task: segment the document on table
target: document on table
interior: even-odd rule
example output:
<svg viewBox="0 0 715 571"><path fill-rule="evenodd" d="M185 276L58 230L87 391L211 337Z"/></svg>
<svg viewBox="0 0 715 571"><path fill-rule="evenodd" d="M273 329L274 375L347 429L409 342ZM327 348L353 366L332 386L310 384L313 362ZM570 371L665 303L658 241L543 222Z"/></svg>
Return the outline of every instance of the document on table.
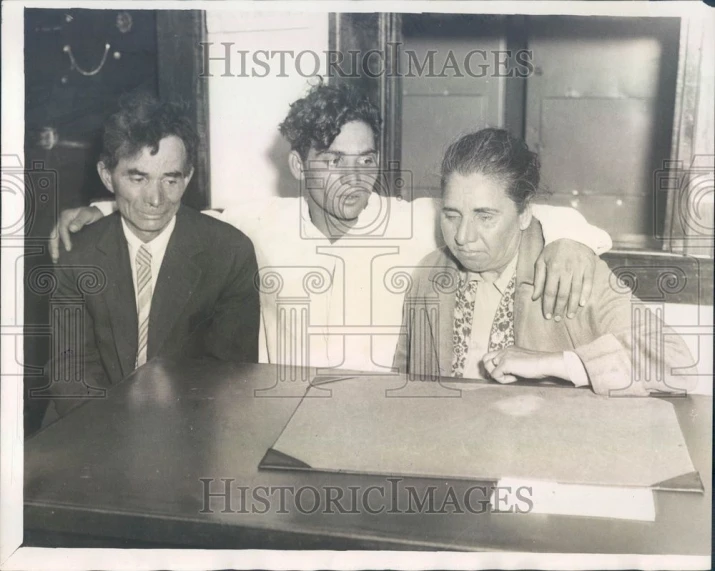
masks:
<svg viewBox="0 0 715 571"><path fill-rule="evenodd" d="M319 471L496 481L506 478L566 484L629 487L703 492L702 482L692 463L672 403L656 398L606 398L583 389L485 384L462 385L463 391L444 389L441 394L424 382L412 382L407 390L399 390L406 381L387 377L356 377L310 388L278 439L261 462L261 468L308 469Z"/></svg>
<svg viewBox="0 0 715 571"><path fill-rule="evenodd" d="M528 513L570 515L646 521L655 521L655 505L652 489L643 487L629 487L599 486L572 484L562 484L540 481L504 478L500 480L494 488L490 500L492 512L499 513L523 513L523 496L527 495L529 499Z"/></svg>

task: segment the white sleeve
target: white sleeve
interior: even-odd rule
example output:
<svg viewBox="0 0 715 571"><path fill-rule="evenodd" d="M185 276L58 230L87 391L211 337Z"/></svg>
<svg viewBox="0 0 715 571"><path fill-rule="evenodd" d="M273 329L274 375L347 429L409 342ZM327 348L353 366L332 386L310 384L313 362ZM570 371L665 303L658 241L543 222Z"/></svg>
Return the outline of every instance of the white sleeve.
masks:
<svg viewBox="0 0 715 571"><path fill-rule="evenodd" d="M230 208L215 210L205 210L201 212L231 225L245 232L246 226L245 213L247 209L235 207L228 207Z"/></svg>
<svg viewBox="0 0 715 571"><path fill-rule="evenodd" d="M575 352L569 351L565 351L563 354L565 366L570 380L576 387L586 386L590 385L590 383L585 366L579 356Z"/></svg>
<svg viewBox="0 0 715 571"><path fill-rule="evenodd" d="M427 197L423 197L414 200L408 203L411 212L412 222L412 229L413 235L417 236L425 245L424 256L436 249L444 245L441 231L439 227L439 214L441 206L441 200Z"/></svg>
<svg viewBox="0 0 715 571"><path fill-rule="evenodd" d="M584 216L575 209L568 207L561 207L548 205L532 204L532 214L541 222L545 243L548 244L560 239L570 239L586 245L599 256L612 248L612 242L608 233L601 229L588 223Z"/></svg>
<svg viewBox="0 0 715 571"><path fill-rule="evenodd" d="M108 200L99 201L90 203L90 207L96 207L101 212L103 216L107 216L113 213L117 209L115 201Z"/></svg>
<svg viewBox="0 0 715 571"><path fill-rule="evenodd" d="M255 233L255 228L265 221L266 216L269 216L279 210L286 202L292 200L287 198L272 197L267 200L253 201L228 206L223 209L219 207L218 210L205 210L201 212L231 225L245 233L250 237ZM299 209L298 199L295 199L296 204Z"/></svg>

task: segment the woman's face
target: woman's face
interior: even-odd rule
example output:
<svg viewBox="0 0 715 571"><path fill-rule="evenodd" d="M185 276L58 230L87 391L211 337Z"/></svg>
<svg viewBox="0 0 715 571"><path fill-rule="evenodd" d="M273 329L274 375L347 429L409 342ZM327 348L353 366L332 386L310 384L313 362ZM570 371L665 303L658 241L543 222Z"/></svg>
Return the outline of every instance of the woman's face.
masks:
<svg viewBox="0 0 715 571"><path fill-rule="evenodd" d="M441 214L441 227L446 245L465 269L475 272L502 271L517 253L520 241L521 231L529 226L531 219L531 211L528 205L521 214L517 210L516 204L509 198L505 184L498 179L477 172L466 176L454 173L448 178L443 195L443 204Z"/></svg>

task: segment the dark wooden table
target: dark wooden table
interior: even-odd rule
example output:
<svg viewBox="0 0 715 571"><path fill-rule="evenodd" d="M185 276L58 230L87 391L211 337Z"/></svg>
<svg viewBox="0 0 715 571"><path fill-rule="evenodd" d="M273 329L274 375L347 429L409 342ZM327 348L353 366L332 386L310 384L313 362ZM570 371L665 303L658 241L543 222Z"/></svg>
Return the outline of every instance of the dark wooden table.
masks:
<svg viewBox="0 0 715 571"><path fill-rule="evenodd" d="M255 548L294 549L432 549L710 555L712 397L672 399L694 463L704 483L706 493L656 492L656 522L644 522L532 514L458 513L436 513L449 486L461 497L474 482L450 482L411 478L397 483L398 494L390 495L395 485L384 477L257 469L266 450L274 443L299 402L299 398L277 397L275 392L255 393L276 384L276 368L268 365L236 365L212 362L172 362L155 360L109 391L108 398L88 403L31 438L25 444L25 545L66 546ZM435 486L436 508L430 513L406 513L407 485L424 494L428 486ZM351 486L359 499L371 485L388 490L384 500L374 491L368 495L368 508L383 512L371 515L360 502L348 502ZM205 484L200 479L211 479L210 492L224 491L223 479L232 480L230 504L221 496L204 503ZM341 506L350 513L340 513L337 504L327 505L325 498L344 491ZM473 512L485 497L471 496ZM314 491L322 495L313 514ZM253 499L254 495L271 498L271 504ZM301 509L293 499L301 487ZM240 501L243 486L247 502Z"/></svg>

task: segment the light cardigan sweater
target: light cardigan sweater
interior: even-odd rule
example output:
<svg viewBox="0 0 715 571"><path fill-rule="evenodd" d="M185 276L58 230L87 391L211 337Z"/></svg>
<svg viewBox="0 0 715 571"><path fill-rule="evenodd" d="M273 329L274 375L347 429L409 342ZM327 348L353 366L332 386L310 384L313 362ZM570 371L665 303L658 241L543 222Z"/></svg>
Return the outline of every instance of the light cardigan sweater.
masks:
<svg viewBox="0 0 715 571"><path fill-rule="evenodd" d="M672 393L693 390L696 380L693 371L694 360L683 341L666 327L659 329L657 320L640 319L634 328L633 311L641 304L625 287L619 284L605 262L598 260L590 301L571 319L547 320L542 316L541 299L532 302L534 286L534 265L544 246L541 225L535 218L522 235L517 266L514 311L515 346L531 350L550 352L574 351L583 362L592 388L597 394L613 396L641 396L656 392ZM459 266L446 246L427 255L413 274L411 287L405 296L402 331L396 349L394 365L400 371L421 379L451 376L453 345L453 314L455 302L455 290L459 282Z"/></svg>

